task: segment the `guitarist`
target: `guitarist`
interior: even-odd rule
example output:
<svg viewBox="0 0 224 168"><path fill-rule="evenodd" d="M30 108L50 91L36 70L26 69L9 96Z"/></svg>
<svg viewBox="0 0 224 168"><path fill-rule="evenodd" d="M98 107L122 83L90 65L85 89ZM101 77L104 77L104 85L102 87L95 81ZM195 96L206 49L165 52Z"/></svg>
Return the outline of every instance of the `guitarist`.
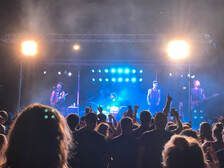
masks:
<svg viewBox="0 0 224 168"><path fill-rule="evenodd" d="M63 84L62 82L58 82L51 93L50 100L50 105L53 107L57 109L63 113L65 112L65 102L67 94L66 94L64 90L63 92Z"/></svg>
<svg viewBox="0 0 224 168"><path fill-rule="evenodd" d="M192 103L190 104L192 104L192 108L194 109L200 106L200 102L201 103L206 99L204 89L203 90L200 86L200 82L199 80L195 80L193 83L194 87L192 88L191 99Z"/></svg>

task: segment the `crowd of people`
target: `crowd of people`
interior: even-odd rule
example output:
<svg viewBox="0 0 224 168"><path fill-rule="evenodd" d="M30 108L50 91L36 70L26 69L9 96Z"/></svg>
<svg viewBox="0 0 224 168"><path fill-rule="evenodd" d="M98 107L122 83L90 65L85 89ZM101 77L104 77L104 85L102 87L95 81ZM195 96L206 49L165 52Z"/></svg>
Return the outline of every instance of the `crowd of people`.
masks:
<svg viewBox="0 0 224 168"><path fill-rule="evenodd" d="M199 131L191 129L191 123L183 123L180 119L178 112L174 109L170 109L172 98L168 95L166 104L162 112L157 112L154 117L148 110L140 111L140 122L135 118L138 111L138 106L125 112L121 120L117 121L113 115L106 116L103 112L102 108L98 106L98 112L94 112L91 108L85 108L85 116L81 117L75 114L69 114L66 118L61 115L59 111L51 107L40 104L34 104L30 105L20 112L10 124L6 124L8 119L8 113L0 110L0 167L7 168L110 168L220 168L224 167L224 122L218 121L212 124L205 122L201 123ZM169 118L171 113L172 119Z"/></svg>

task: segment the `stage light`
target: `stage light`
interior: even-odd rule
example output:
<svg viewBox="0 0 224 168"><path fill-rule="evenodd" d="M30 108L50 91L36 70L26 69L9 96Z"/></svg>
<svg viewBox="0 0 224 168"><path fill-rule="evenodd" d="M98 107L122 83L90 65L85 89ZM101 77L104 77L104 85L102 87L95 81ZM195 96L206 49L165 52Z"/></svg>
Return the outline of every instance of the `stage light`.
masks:
<svg viewBox="0 0 224 168"><path fill-rule="evenodd" d="M136 70L134 69L132 69L132 73L135 74L136 72Z"/></svg>
<svg viewBox="0 0 224 168"><path fill-rule="evenodd" d="M139 73L142 74L143 72L143 70L140 70Z"/></svg>
<svg viewBox="0 0 224 168"><path fill-rule="evenodd" d="M21 51L24 56L33 57L37 55L38 51L38 45L36 41L32 40L25 40L27 41L23 41L21 44Z"/></svg>
<svg viewBox="0 0 224 168"><path fill-rule="evenodd" d="M192 75L191 78L194 79L195 77L195 75Z"/></svg>
<svg viewBox="0 0 224 168"><path fill-rule="evenodd" d="M123 73L123 69L122 68L118 68L118 70L117 70L119 74Z"/></svg>
<svg viewBox="0 0 224 168"><path fill-rule="evenodd" d="M96 71L93 69L90 71L93 73Z"/></svg>
<svg viewBox="0 0 224 168"><path fill-rule="evenodd" d="M98 71L100 74L102 72L100 68Z"/></svg>
<svg viewBox="0 0 224 168"><path fill-rule="evenodd" d="M112 78L111 80L112 82L116 82L116 78Z"/></svg>
<svg viewBox="0 0 224 168"><path fill-rule="evenodd" d="M71 77L72 76L72 72L68 72L68 76Z"/></svg>
<svg viewBox="0 0 224 168"><path fill-rule="evenodd" d="M43 74L47 74L47 73L46 69L44 72L43 70Z"/></svg>
<svg viewBox="0 0 224 168"><path fill-rule="evenodd" d="M109 82L109 79L107 78L104 79L106 80L104 81Z"/></svg>
<svg viewBox="0 0 224 168"><path fill-rule="evenodd" d="M61 71L58 71L58 75L61 75L62 74Z"/></svg>
<svg viewBox="0 0 224 168"><path fill-rule="evenodd" d="M142 82L144 80L141 78L139 78L139 82Z"/></svg>
<svg viewBox="0 0 224 168"><path fill-rule="evenodd" d="M95 82L95 78L92 78L92 81Z"/></svg>
<svg viewBox="0 0 224 168"><path fill-rule="evenodd" d="M129 82L131 80L129 78L125 78L125 82Z"/></svg>
<svg viewBox="0 0 224 168"><path fill-rule="evenodd" d="M107 73L110 71L107 69L105 69L104 72Z"/></svg>
<svg viewBox="0 0 224 168"><path fill-rule="evenodd" d="M136 82L136 78L134 77L130 79L132 80L131 81L134 83Z"/></svg>
<svg viewBox="0 0 224 168"><path fill-rule="evenodd" d="M99 78L99 82L102 82L102 78Z"/></svg>
<svg viewBox="0 0 224 168"><path fill-rule="evenodd" d="M185 76L182 74L179 76L182 78Z"/></svg>
<svg viewBox="0 0 224 168"><path fill-rule="evenodd" d="M126 68L124 72L126 73L124 74L129 74L130 73L130 69Z"/></svg>
<svg viewBox="0 0 224 168"><path fill-rule="evenodd" d="M73 45L73 49L76 51L79 51L81 47L80 46L80 45L76 43L76 44Z"/></svg>
<svg viewBox="0 0 224 168"><path fill-rule="evenodd" d="M123 82L123 78L121 77L119 77L118 80L118 82Z"/></svg>
<svg viewBox="0 0 224 168"><path fill-rule="evenodd" d="M174 75L170 72L169 75L170 77Z"/></svg>
<svg viewBox="0 0 224 168"><path fill-rule="evenodd" d="M116 69L114 68L112 68L111 71L111 73L116 73Z"/></svg>
<svg viewBox="0 0 224 168"><path fill-rule="evenodd" d="M183 40L173 40L168 43L167 49L167 53L170 58L178 60L183 59L189 56L190 52L190 46L187 41Z"/></svg>

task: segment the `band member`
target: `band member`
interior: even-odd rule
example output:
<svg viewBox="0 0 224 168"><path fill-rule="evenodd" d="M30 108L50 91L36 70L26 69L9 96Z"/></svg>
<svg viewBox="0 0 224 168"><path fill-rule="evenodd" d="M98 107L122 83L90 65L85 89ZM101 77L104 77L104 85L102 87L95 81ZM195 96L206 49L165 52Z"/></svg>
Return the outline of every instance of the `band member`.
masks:
<svg viewBox="0 0 224 168"><path fill-rule="evenodd" d="M195 80L193 83L193 87L191 91L191 105L193 109L198 108L205 98L206 98L205 95L204 88L203 90L200 86L200 82L199 80Z"/></svg>
<svg viewBox="0 0 224 168"><path fill-rule="evenodd" d="M149 109L151 113L155 114L155 112L158 112L160 103L160 98L161 100L160 93L160 89L158 87L158 83L157 81L153 81L153 87L148 90L147 98L147 102L149 106Z"/></svg>
<svg viewBox="0 0 224 168"><path fill-rule="evenodd" d="M65 101L67 94L66 94L64 90L63 92L63 83L59 82L58 82L51 93L50 100L50 104L51 106L56 108L63 113L64 113L65 109Z"/></svg>

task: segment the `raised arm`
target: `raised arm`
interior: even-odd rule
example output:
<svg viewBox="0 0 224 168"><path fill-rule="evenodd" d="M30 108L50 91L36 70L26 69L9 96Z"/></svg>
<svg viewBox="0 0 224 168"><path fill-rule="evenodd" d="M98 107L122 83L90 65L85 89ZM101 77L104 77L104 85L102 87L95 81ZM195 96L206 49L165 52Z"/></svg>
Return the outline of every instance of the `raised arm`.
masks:
<svg viewBox="0 0 224 168"><path fill-rule="evenodd" d="M167 117L169 112L172 99L172 97L168 95L166 100L166 104L163 110L163 112Z"/></svg>

